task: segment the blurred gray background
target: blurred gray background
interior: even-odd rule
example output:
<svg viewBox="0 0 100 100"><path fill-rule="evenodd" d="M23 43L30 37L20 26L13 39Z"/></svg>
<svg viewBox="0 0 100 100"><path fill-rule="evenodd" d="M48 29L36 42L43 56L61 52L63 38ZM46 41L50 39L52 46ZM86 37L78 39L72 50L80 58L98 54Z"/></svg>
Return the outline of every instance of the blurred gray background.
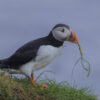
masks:
<svg viewBox="0 0 100 100"><path fill-rule="evenodd" d="M77 45L66 42L63 49L62 50L61 55L57 58L47 67L37 72L36 72L35 76L38 76L39 73L45 70L50 70L56 73L57 74L46 73L47 76L56 80L59 82L63 81L67 81L68 83L77 85L79 87L90 87L93 91L96 94L100 95L100 1L98 0L0 0L0 59L6 58L16 51L17 49L25 43L31 40L44 36L48 35L48 34L54 25L60 23L68 24L76 33L82 48L83 54L84 52L84 57L90 62L91 66L91 74L89 78L85 77L87 73L82 69L80 62L77 66L74 71L74 76L72 81L71 78L71 74L73 66L75 62L80 56L79 51Z"/></svg>

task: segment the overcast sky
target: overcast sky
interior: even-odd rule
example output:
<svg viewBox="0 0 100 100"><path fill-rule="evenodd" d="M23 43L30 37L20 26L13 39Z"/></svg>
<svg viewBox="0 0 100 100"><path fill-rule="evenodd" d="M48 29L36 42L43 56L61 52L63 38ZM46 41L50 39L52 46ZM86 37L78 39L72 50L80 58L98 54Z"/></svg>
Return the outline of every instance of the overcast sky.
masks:
<svg viewBox="0 0 100 100"><path fill-rule="evenodd" d="M20 46L29 41L40 37L48 35L48 34L54 25L60 23L68 24L75 32L76 33L82 48L83 53L85 58L90 62L91 66L91 74L89 78L86 77L86 73L82 68L80 64L78 64L74 71L74 74L73 81L71 81L71 74L73 66L76 60L80 57L79 52L77 45L69 43L65 43L60 56L53 61L48 67L36 72L36 76L42 71L46 70L50 70L57 73L53 75L48 73L46 75L55 79L59 82L64 81L66 81L71 84L72 82L80 87L86 87L84 86L90 87L93 91L95 93L99 95L100 95L100 1L98 0L0 0L0 59L6 58L7 57L14 53Z"/></svg>

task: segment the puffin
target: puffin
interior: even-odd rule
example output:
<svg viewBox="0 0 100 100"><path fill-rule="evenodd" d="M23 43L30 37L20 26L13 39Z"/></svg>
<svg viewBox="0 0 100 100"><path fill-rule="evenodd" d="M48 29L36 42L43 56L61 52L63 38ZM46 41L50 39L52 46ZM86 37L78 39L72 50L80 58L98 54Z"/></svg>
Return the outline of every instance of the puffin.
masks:
<svg viewBox="0 0 100 100"><path fill-rule="evenodd" d="M30 81L33 85L37 85L37 84L34 80L34 72L40 69L45 67L55 59L58 54L59 56L59 50L63 45L65 41L67 41L73 43L78 44L78 39L74 31L72 31L68 25L64 24L59 24L55 25L47 36L33 40L25 44L17 50L16 49L15 53L10 56L10 57L0 60L0 69L12 69L20 71L21 73L28 77ZM44 84L40 84L41 86L45 87L48 85Z"/></svg>

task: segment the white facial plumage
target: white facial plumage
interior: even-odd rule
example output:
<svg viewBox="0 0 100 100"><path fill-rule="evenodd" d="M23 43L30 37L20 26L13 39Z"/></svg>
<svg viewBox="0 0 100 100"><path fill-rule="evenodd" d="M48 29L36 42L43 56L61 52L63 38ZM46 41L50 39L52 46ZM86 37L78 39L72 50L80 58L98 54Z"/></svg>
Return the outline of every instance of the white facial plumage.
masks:
<svg viewBox="0 0 100 100"><path fill-rule="evenodd" d="M57 27L52 30L52 35L53 33L54 38L60 41L66 41L66 36L71 34L70 29L67 28L63 26L64 27Z"/></svg>

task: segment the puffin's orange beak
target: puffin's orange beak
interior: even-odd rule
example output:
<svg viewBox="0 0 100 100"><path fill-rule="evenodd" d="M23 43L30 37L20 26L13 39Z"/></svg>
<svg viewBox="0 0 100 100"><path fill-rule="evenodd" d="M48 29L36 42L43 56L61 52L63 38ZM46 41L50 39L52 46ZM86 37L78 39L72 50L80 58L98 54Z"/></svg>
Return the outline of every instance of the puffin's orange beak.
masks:
<svg viewBox="0 0 100 100"><path fill-rule="evenodd" d="M78 43L78 39L74 31L70 30L71 32L71 34L66 36L67 40L70 42L77 44Z"/></svg>

